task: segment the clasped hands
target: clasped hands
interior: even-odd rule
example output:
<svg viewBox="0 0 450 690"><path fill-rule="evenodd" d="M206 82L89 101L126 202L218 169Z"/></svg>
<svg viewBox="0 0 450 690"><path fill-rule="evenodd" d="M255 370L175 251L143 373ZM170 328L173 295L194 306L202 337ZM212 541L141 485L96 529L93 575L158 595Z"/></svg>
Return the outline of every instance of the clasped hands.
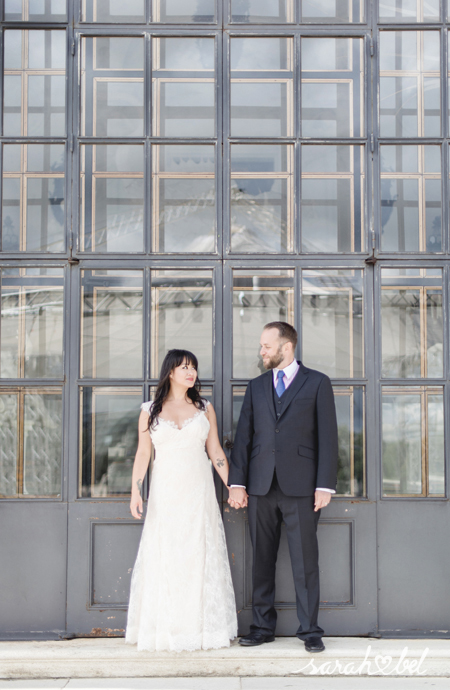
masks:
<svg viewBox="0 0 450 690"><path fill-rule="evenodd" d="M234 487L229 489L229 493L228 502L230 506L236 509L247 507L248 503L248 495L245 489L241 487Z"/></svg>

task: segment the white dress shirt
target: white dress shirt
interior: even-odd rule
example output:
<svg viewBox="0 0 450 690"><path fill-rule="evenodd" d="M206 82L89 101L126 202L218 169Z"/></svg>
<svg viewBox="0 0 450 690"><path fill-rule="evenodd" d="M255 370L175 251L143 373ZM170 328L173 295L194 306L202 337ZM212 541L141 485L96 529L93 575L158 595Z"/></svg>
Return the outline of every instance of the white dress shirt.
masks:
<svg viewBox="0 0 450 690"><path fill-rule="evenodd" d="M278 371L284 371L283 381L285 386L285 391L289 387L297 374L300 367L299 366L298 362L294 359L291 363L282 369L277 368L273 369L273 384L275 389L278 381ZM316 490L326 491L333 494L336 493L335 491L327 488L322 488L316 487ZM230 488L246 488L245 486L241 485L230 485Z"/></svg>

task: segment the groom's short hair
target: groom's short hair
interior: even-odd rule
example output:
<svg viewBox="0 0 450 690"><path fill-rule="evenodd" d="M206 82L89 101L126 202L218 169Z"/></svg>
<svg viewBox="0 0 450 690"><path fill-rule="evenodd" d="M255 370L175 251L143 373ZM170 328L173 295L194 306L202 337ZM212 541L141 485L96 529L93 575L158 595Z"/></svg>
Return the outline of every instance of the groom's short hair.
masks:
<svg viewBox="0 0 450 690"><path fill-rule="evenodd" d="M294 350L297 344L298 338L297 332L293 326L286 322L279 321L275 321L269 323L264 326L264 330L269 329L277 329L279 334L280 339L284 340L286 342L291 342Z"/></svg>

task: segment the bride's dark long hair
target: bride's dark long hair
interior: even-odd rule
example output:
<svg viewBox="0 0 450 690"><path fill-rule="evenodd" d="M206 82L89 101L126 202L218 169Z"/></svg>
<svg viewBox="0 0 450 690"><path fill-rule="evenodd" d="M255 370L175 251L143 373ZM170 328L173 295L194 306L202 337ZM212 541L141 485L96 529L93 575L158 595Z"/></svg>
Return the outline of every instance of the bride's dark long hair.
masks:
<svg viewBox="0 0 450 690"><path fill-rule="evenodd" d="M159 380L155 395L154 401L150 411L148 427L150 429L154 423L158 423L157 418L170 391L170 373L177 367L186 362L192 365L198 372L198 361L195 355L191 352L187 350L177 349L171 349L167 353L162 363ZM197 376L194 386L187 389L187 396L199 410L204 410L206 406L206 400L200 395L201 387L201 382Z"/></svg>

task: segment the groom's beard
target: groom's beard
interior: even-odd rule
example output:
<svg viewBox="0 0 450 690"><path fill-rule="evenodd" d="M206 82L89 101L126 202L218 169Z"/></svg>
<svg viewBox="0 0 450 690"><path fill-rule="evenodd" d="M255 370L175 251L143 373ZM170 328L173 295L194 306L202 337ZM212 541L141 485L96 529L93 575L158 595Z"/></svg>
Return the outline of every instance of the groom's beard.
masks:
<svg viewBox="0 0 450 690"><path fill-rule="evenodd" d="M272 357L264 362L264 367L268 370L277 368L279 364L283 361L283 356L281 352L281 347L280 347L277 353Z"/></svg>

